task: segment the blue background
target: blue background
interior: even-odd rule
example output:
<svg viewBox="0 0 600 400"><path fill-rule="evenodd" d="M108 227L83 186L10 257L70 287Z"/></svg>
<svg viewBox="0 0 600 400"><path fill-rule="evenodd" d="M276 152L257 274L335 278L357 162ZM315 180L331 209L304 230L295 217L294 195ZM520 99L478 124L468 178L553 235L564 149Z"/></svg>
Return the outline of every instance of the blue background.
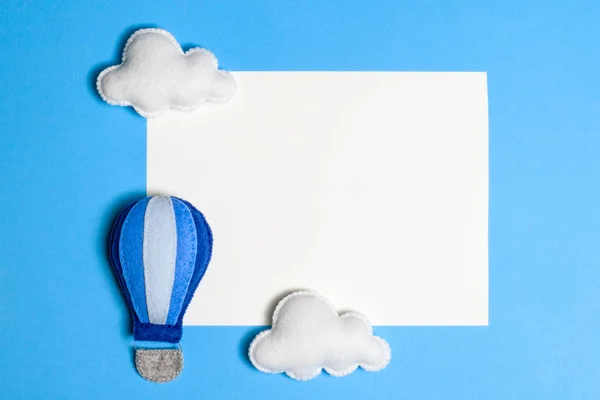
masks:
<svg viewBox="0 0 600 400"><path fill-rule="evenodd" d="M1 1L0 6L0 363L0 399L108 399L295 398L492 399L600 399L600 81L600 3L596 1L332 1L107 1ZM106 258L106 234L116 212L129 201L145 194L146 155L145 120L124 109L103 104L94 93L93 80L100 69L119 60L122 43L136 27L159 26L171 31L184 45L201 45L215 52L224 68L232 70L357 70L488 71L490 126L490 327L414 327L376 328L376 333L388 339L395 353L389 368L376 374L360 371L341 380L324 375L303 384L281 376L267 376L253 370L245 358L247 343L260 328L236 327L186 327L183 342L187 362L180 379L165 385L151 384L138 377L132 362L129 317Z"/></svg>

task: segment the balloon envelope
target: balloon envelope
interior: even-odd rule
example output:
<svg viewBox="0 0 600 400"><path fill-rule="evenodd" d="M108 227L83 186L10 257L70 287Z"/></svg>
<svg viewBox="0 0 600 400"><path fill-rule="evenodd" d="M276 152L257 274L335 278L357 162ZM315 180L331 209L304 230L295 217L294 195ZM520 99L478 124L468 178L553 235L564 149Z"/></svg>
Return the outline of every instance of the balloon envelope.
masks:
<svg viewBox="0 0 600 400"><path fill-rule="evenodd" d="M154 196L145 198L129 205L119 214L111 232L110 243L110 260L133 317L135 340L177 343L181 339L183 317L195 291L207 268L212 252L212 233L203 215L189 203L176 197Z"/></svg>

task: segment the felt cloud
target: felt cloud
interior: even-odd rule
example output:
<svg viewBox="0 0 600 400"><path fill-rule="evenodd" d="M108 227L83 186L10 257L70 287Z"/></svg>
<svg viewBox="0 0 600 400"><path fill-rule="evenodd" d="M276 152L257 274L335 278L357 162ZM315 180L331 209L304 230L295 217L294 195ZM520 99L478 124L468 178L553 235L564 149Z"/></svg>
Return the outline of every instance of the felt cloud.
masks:
<svg viewBox="0 0 600 400"><path fill-rule="evenodd" d="M252 342L249 349L249 357L253 365L259 370L266 373L285 373L292 378L299 380L309 380L320 374L323 368L332 376L342 376L350 374L359 366L367 371L378 371L387 366L391 357L391 349L385 340L372 334L372 328L365 316L355 313L347 313L340 316L329 302L314 292L301 291L290 294L279 303L274 311L272 328L259 333Z"/></svg>
<svg viewBox="0 0 600 400"><path fill-rule="evenodd" d="M223 103L232 98L236 90L235 82L230 73L218 69L217 59L210 51L200 48L193 48L184 53L177 41L169 32L161 29L142 29L133 33L127 42L123 51L121 64L108 67L100 73L97 79L97 89L101 97L109 104L123 106L132 106L141 115L147 118L157 117L169 109L184 111L192 111L207 103Z"/></svg>

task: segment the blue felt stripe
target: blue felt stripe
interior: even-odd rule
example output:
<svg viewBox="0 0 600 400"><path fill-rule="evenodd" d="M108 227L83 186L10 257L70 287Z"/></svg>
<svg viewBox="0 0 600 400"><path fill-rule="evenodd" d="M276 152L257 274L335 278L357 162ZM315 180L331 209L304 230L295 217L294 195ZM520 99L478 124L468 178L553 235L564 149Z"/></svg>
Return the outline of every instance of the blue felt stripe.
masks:
<svg viewBox="0 0 600 400"><path fill-rule="evenodd" d="M211 230L202 213L187 201L179 199L184 205L186 205L192 214L197 236L197 248L193 274L177 321L177 324L182 324L183 318L187 308L193 296L195 291L204 275L206 271L212 255L213 238Z"/></svg>
<svg viewBox="0 0 600 400"><path fill-rule="evenodd" d="M143 242L144 220L146 208L150 198L145 198L136 203L131 209L125 219L121 232L119 243L119 256L124 280L128 289L132 304L135 312L141 322L145 323L149 322L146 300L143 259Z"/></svg>
<svg viewBox="0 0 600 400"><path fill-rule="evenodd" d="M117 279L119 286L121 289L134 320L138 319L133 307L130 294L126 284L124 280L119 253L119 242L124 221L130 210L137 202L137 201L130 204L120 212L116 220L110 233L109 242L109 258Z"/></svg>
<svg viewBox="0 0 600 400"><path fill-rule="evenodd" d="M172 198L172 202L175 215L177 234L177 252L175 274L174 282L172 290L170 306L166 324L172 325L176 324L179 318L182 308L183 303L186 297L195 266L197 249L197 233L192 214L188 208L183 202L176 198Z"/></svg>

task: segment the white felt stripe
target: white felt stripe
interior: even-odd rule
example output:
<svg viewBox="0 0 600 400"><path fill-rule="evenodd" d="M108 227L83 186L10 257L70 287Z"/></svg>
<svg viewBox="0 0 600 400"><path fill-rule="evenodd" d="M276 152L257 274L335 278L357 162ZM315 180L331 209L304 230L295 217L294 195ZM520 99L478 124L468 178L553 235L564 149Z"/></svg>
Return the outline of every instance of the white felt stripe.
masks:
<svg viewBox="0 0 600 400"><path fill-rule="evenodd" d="M147 306L150 324L166 324L174 279L177 249L177 237L175 216L172 202L170 197L156 197L150 199L145 214L143 244L143 258Z"/></svg>

